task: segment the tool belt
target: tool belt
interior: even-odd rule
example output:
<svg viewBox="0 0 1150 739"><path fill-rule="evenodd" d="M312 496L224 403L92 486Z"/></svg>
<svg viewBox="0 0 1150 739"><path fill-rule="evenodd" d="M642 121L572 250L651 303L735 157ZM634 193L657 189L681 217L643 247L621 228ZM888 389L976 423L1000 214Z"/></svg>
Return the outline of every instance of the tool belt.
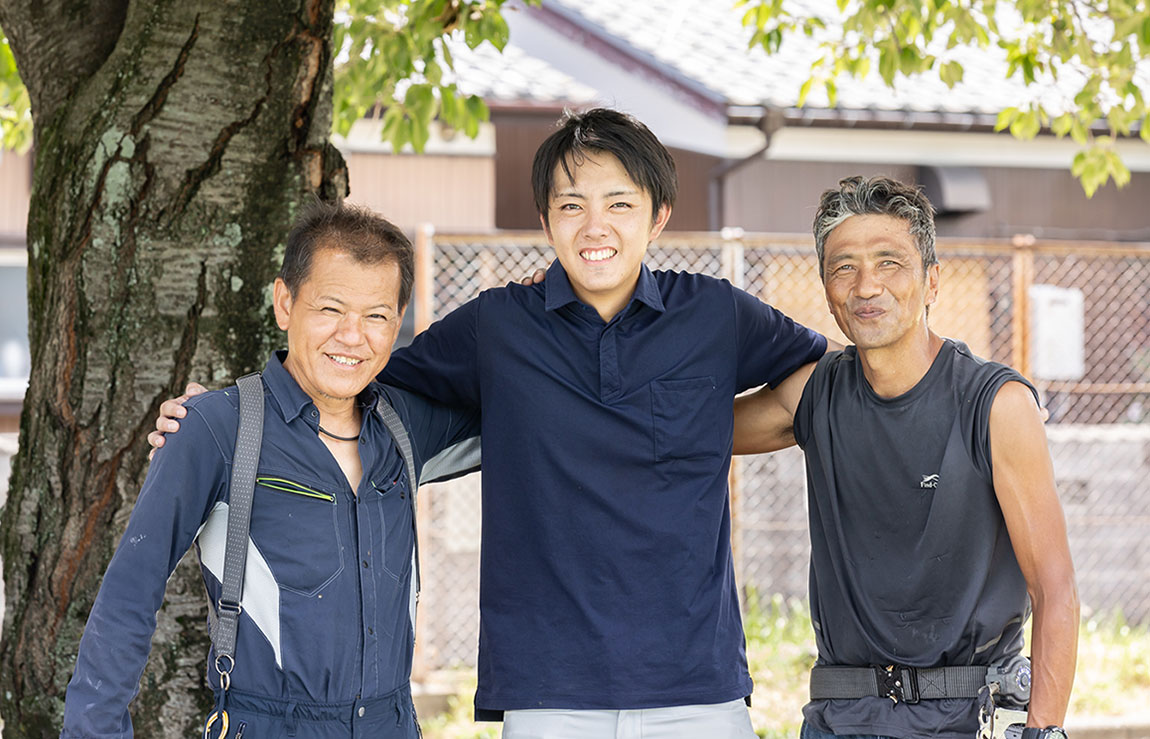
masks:
<svg viewBox="0 0 1150 739"><path fill-rule="evenodd" d="M865 667L814 666L810 678L811 700L830 699L856 699L866 697L886 697L897 703L902 702L913 704L923 700L950 698L978 698L980 689L986 688L987 666L962 666L921 668L899 665Z"/></svg>

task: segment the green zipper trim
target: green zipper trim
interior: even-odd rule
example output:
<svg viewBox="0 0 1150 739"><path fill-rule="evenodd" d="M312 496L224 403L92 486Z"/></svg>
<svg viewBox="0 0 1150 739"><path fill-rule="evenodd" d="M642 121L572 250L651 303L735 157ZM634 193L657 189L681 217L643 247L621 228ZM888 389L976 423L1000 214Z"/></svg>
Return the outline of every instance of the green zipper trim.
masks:
<svg viewBox="0 0 1150 739"><path fill-rule="evenodd" d="M272 489L299 495L327 501L333 503L337 502L335 496L330 494L321 492L292 481L280 478L266 477L257 477L257 483Z"/></svg>

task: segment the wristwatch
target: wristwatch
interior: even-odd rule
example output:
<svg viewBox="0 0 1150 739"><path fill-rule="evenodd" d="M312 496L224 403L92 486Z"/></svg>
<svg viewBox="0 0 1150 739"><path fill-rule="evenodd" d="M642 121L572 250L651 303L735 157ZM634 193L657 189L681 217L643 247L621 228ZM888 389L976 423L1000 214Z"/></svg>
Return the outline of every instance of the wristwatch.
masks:
<svg viewBox="0 0 1150 739"><path fill-rule="evenodd" d="M1030 727L1026 727L1022 724L1012 724L1006 729L1005 736L1009 739L1067 739L1067 734L1063 728L1056 726L1049 726L1045 728Z"/></svg>

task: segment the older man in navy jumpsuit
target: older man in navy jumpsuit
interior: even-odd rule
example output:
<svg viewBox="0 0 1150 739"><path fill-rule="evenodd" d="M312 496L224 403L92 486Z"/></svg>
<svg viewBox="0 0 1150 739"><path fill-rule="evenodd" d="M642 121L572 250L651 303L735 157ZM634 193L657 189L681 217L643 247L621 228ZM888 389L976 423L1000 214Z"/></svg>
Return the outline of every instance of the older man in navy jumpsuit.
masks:
<svg viewBox="0 0 1150 739"><path fill-rule="evenodd" d="M472 466L455 453L477 434L477 416L448 409L412 394L373 382L390 356L412 283L412 249L400 230L367 211L322 204L307 211L291 234L274 296L277 321L287 332L288 351L273 354L262 373L265 393L264 433L251 519L249 548L235 662L227 695L229 739L291 736L300 739L347 737L408 738L419 736L409 688L414 631L409 611L413 561L412 487L401 454L374 408L381 397L393 406L410 433L415 467L425 480ZM137 691L169 575L194 541L209 596L214 604L220 596L231 465L238 422L237 390L233 387L191 399L183 428L156 456L88 620L66 701L63 737L128 737L133 734L128 706ZM208 681L219 696L219 676L209 669Z"/></svg>

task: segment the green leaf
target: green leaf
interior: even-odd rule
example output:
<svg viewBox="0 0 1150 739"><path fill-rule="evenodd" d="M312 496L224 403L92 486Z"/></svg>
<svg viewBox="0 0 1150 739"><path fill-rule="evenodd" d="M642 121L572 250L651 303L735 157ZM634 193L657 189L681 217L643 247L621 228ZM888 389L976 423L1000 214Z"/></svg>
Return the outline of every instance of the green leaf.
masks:
<svg viewBox="0 0 1150 739"><path fill-rule="evenodd" d="M906 77L917 73L924 69L924 60L917 47L909 46L901 49L899 56L899 69Z"/></svg>
<svg viewBox="0 0 1150 739"><path fill-rule="evenodd" d="M417 120L412 122L408 134L410 138L410 142L417 153L423 153L430 136L430 121Z"/></svg>
<svg viewBox="0 0 1150 739"><path fill-rule="evenodd" d="M1139 136L1148 143L1150 143L1150 115L1148 115L1141 121Z"/></svg>
<svg viewBox="0 0 1150 739"><path fill-rule="evenodd" d="M413 84L408 89L405 95L404 102L405 107L407 107L414 117L421 119L425 119L425 113L428 109L433 108L435 103L434 96L431 86L426 84Z"/></svg>
<svg viewBox="0 0 1150 739"><path fill-rule="evenodd" d="M1019 113L1010 126L1010 132L1016 138L1023 140L1028 140L1034 138L1040 130L1040 121L1038 113L1034 110Z"/></svg>
<svg viewBox="0 0 1150 739"><path fill-rule="evenodd" d="M879 50L879 72L881 77L888 86L893 86L894 82L894 77L897 71L898 60L896 55L897 51L888 46L885 46Z"/></svg>
<svg viewBox="0 0 1150 739"><path fill-rule="evenodd" d="M994 128L996 132L1001 131L1009 127L1019 115L1019 110L1015 107L1009 107L1004 109L998 114Z"/></svg>
<svg viewBox="0 0 1150 739"><path fill-rule="evenodd" d="M954 61L950 61L941 65L939 72L940 78L948 88L953 88L955 85L963 80L964 73L964 69L961 63Z"/></svg>
<svg viewBox="0 0 1150 739"><path fill-rule="evenodd" d="M1117 151L1112 148L1108 148L1105 152L1105 157L1109 175L1114 181L1117 187L1121 188L1128 184L1131 178L1131 172L1122 161Z"/></svg>
<svg viewBox="0 0 1150 739"><path fill-rule="evenodd" d="M476 95L471 95L467 98L465 106L467 114L478 121L485 122L489 120L490 116L489 110L484 100L480 97Z"/></svg>
<svg viewBox="0 0 1150 739"><path fill-rule="evenodd" d="M800 87L798 96L797 105L800 108L804 106L805 101L811 90L815 82L814 78L808 78Z"/></svg>
<svg viewBox="0 0 1150 739"><path fill-rule="evenodd" d="M400 146L395 146L394 142L404 119L404 113L402 107L397 105L392 105L387 109L382 120L381 135L381 140L393 142L393 147L397 152Z"/></svg>
<svg viewBox="0 0 1150 739"><path fill-rule="evenodd" d="M1089 127L1087 122L1083 121L1081 117L1075 117L1070 132L1071 137L1078 145L1086 145L1089 139Z"/></svg>
<svg viewBox="0 0 1150 739"><path fill-rule="evenodd" d="M1054 133L1059 137L1063 137L1070 132L1074 122L1073 117L1070 113L1063 113L1054 119L1051 127Z"/></svg>
<svg viewBox="0 0 1150 739"><path fill-rule="evenodd" d="M488 39L498 50L502 52L508 42L510 33L507 22L498 11L490 12L484 13L484 32Z"/></svg>

